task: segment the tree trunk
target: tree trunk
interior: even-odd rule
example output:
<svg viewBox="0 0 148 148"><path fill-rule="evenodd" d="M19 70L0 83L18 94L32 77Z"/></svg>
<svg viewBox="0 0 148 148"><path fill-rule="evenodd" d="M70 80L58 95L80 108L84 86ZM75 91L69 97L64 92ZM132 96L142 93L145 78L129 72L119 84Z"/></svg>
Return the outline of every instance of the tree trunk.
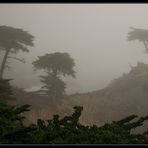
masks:
<svg viewBox="0 0 148 148"><path fill-rule="evenodd" d="M4 78L3 77L3 73L4 73L5 66L7 59L10 49L6 49L6 51L1 65L0 70L0 79Z"/></svg>
<svg viewBox="0 0 148 148"><path fill-rule="evenodd" d="M143 42L146 50L148 53L148 43L144 41Z"/></svg>

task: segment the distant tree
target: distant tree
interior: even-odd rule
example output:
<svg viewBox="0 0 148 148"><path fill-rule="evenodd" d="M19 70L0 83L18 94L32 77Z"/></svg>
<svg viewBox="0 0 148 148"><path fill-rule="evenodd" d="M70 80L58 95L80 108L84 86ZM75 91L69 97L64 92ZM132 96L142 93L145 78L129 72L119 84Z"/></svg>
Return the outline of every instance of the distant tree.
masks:
<svg viewBox="0 0 148 148"><path fill-rule="evenodd" d="M26 31L25 31L21 29L11 27L7 26L0 26L0 50L4 50L5 52L4 59L3 57L2 63L0 69L0 78L4 77L3 76L4 70L7 66L8 67L10 66L6 65L7 59L10 58L23 62L25 62L24 59L20 59L15 57L10 56L10 54L15 54L19 51L22 50L24 52L29 52L27 45L28 46L33 46L33 41L34 37Z"/></svg>
<svg viewBox="0 0 148 148"><path fill-rule="evenodd" d="M143 43L147 53L148 53L148 30L144 29L140 29L132 27L131 26L132 31L128 32L128 41L137 40Z"/></svg>
<svg viewBox="0 0 148 148"><path fill-rule="evenodd" d="M75 72L73 69L74 65L75 65L74 61L70 56L68 53L63 53L55 52L57 53L46 54L43 56L38 56L38 58L37 60L33 62L35 69L44 69L47 75L45 76L41 76L42 80L40 81L45 84L42 88L43 95L48 96L50 97L53 102L58 98L63 96L65 92L66 84L62 81L60 77L61 75L66 76L66 75L69 76L75 77Z"/></svg>

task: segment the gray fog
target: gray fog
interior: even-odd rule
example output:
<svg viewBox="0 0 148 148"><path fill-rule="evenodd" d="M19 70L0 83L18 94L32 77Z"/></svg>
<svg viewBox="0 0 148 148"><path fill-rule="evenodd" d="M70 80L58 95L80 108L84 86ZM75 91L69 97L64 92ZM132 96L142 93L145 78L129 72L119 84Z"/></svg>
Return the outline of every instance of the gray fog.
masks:
<svg viewBox="0 0 148 148"><path fill-rule="evenodd" d="M124 73L130 72L130 64L134 66L140 61L148 64L148 56L145 52L143 44L137 41L131 42L127 41L127 34L130 30L130 27L148 29L148 22L147 18L148 14L148 4L0 4L0 25L5 25L23 29L35 36L34 47L31 47L29 53L20 53L15 56L21 57L26 59L26 65L12 60L10 62L12 67L11 71L5 72L5 77L13 77L14 79L13 83L20 87L29 88L41 85L39 77L40 72L34 72L33 69L32 62L37 59L37 56L44 55L45 53L62 52L68 52L75 61L76 79L69 78L65 78L68 87L67 92L69 93L86 92L100 89L106 87L110 82L112 80L119 77Z"/></svg>

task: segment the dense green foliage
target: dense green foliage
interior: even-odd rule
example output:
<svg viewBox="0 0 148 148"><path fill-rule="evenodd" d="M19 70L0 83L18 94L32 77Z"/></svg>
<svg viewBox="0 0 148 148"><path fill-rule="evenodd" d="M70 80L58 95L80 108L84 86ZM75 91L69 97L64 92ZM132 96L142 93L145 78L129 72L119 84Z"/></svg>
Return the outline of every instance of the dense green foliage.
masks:
<svg viewBox="0 0 148 148"><path fill-rule="evenodd" d="M31 143L38 144L133 144L133 143L137 144L148 143L148 132L141 134L131 134L131 129L135 128L142 125L144 120L148 119L148 117L144 117L135 122L130 122L138 116L132 115L119 121L113 122L110 124L105 124L104 126L98 127L97 125L89 126L85 126L79 123L79 118L81 114L82 107L74 107L75 111L71 116L66 116L60 119L58 115L54 115L52 119L45 121L38 119L36 124L32 124L28 126L24 126L23 121L24 117L20 114L28 110L28 106L26 105L19 107L10 106L5 104L0 103L0 143L10 143L17 144L15 143L33 144Z"/></svg>
<svg viewBox="0 0 148 148"><path fill-rule="evenodd" d="M137 127L142 126L144 121L148 119L148 116L142 117L136 121L131 121L138 117L136 115L132 115L118 121L113 121L111 124L107 123L100 127L96 126L98 125L88 126L82 125L79 121L83 107L77 106L74 107L74 111L71 115L60 118L59 115L54 115L52 119L45 121L38 119L36 124L25 125L24 122L25 117L24 117L23 113L29 110L29 105L17 106L12 106L5 103L0 103L0 143L3 144L148 144L148 131L141 134L132 134L131 131ZM0 87L0 93L1 91L5 92L9 89L6 87L2 89Z"/></svg>

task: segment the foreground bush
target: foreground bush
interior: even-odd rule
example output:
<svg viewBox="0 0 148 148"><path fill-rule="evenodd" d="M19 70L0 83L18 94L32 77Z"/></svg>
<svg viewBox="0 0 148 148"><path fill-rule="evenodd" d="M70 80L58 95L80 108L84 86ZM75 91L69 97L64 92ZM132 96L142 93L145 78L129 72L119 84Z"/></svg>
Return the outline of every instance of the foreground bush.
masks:
<svg viewBox="0 0 148 148"><path fill-rule="evenodd" d="M25 117L23 115L24 112L29 111L29 105L17 106L8 105L5 101L1 101L0 104L0 144L148 144L148 130L141 134L131 134L131 130L135 129L135 128L143 125L144 121L148 119L148 116L139 118L137 121L133 121L138 116L132 115L118 121L114 121L109 124L107 123L100 127L96 125L90 126L86 126L82 125L79 121L83 107L74 106L74 111L72 115L61 118L55 114L51 120L44 121L40 119L37 120L36 124L25 125L24 122ZM9 81L1 80L0 89L0 93L1 99L6 99L12 96L11 88L8 82Z"/></svg>
<svg viewBox="0 0 148 148"><path fill-rule="evenodd" d="M38 119L36 124L32 124L26 127L23 122L24 118L21 114L26 111L28 111L28 104L20 107L16 107L1 103L0 106L0 143L11 144L33 144L31 143L38 144L144 144L148 143L148 132L141 134L131 134L131 130L139 126L143 125L143 123L148 117L143 117L135 122L130 122L138 116L132 115L123 119L119 121L115 121L110 124L106 124L100 127L96 125L90 126L85 126L79 123L79 118L81 115L82 107L74 107L74 113L70 116L66 116L60 119L58 115L54 115L52 119L45 121Z"/></svg>

